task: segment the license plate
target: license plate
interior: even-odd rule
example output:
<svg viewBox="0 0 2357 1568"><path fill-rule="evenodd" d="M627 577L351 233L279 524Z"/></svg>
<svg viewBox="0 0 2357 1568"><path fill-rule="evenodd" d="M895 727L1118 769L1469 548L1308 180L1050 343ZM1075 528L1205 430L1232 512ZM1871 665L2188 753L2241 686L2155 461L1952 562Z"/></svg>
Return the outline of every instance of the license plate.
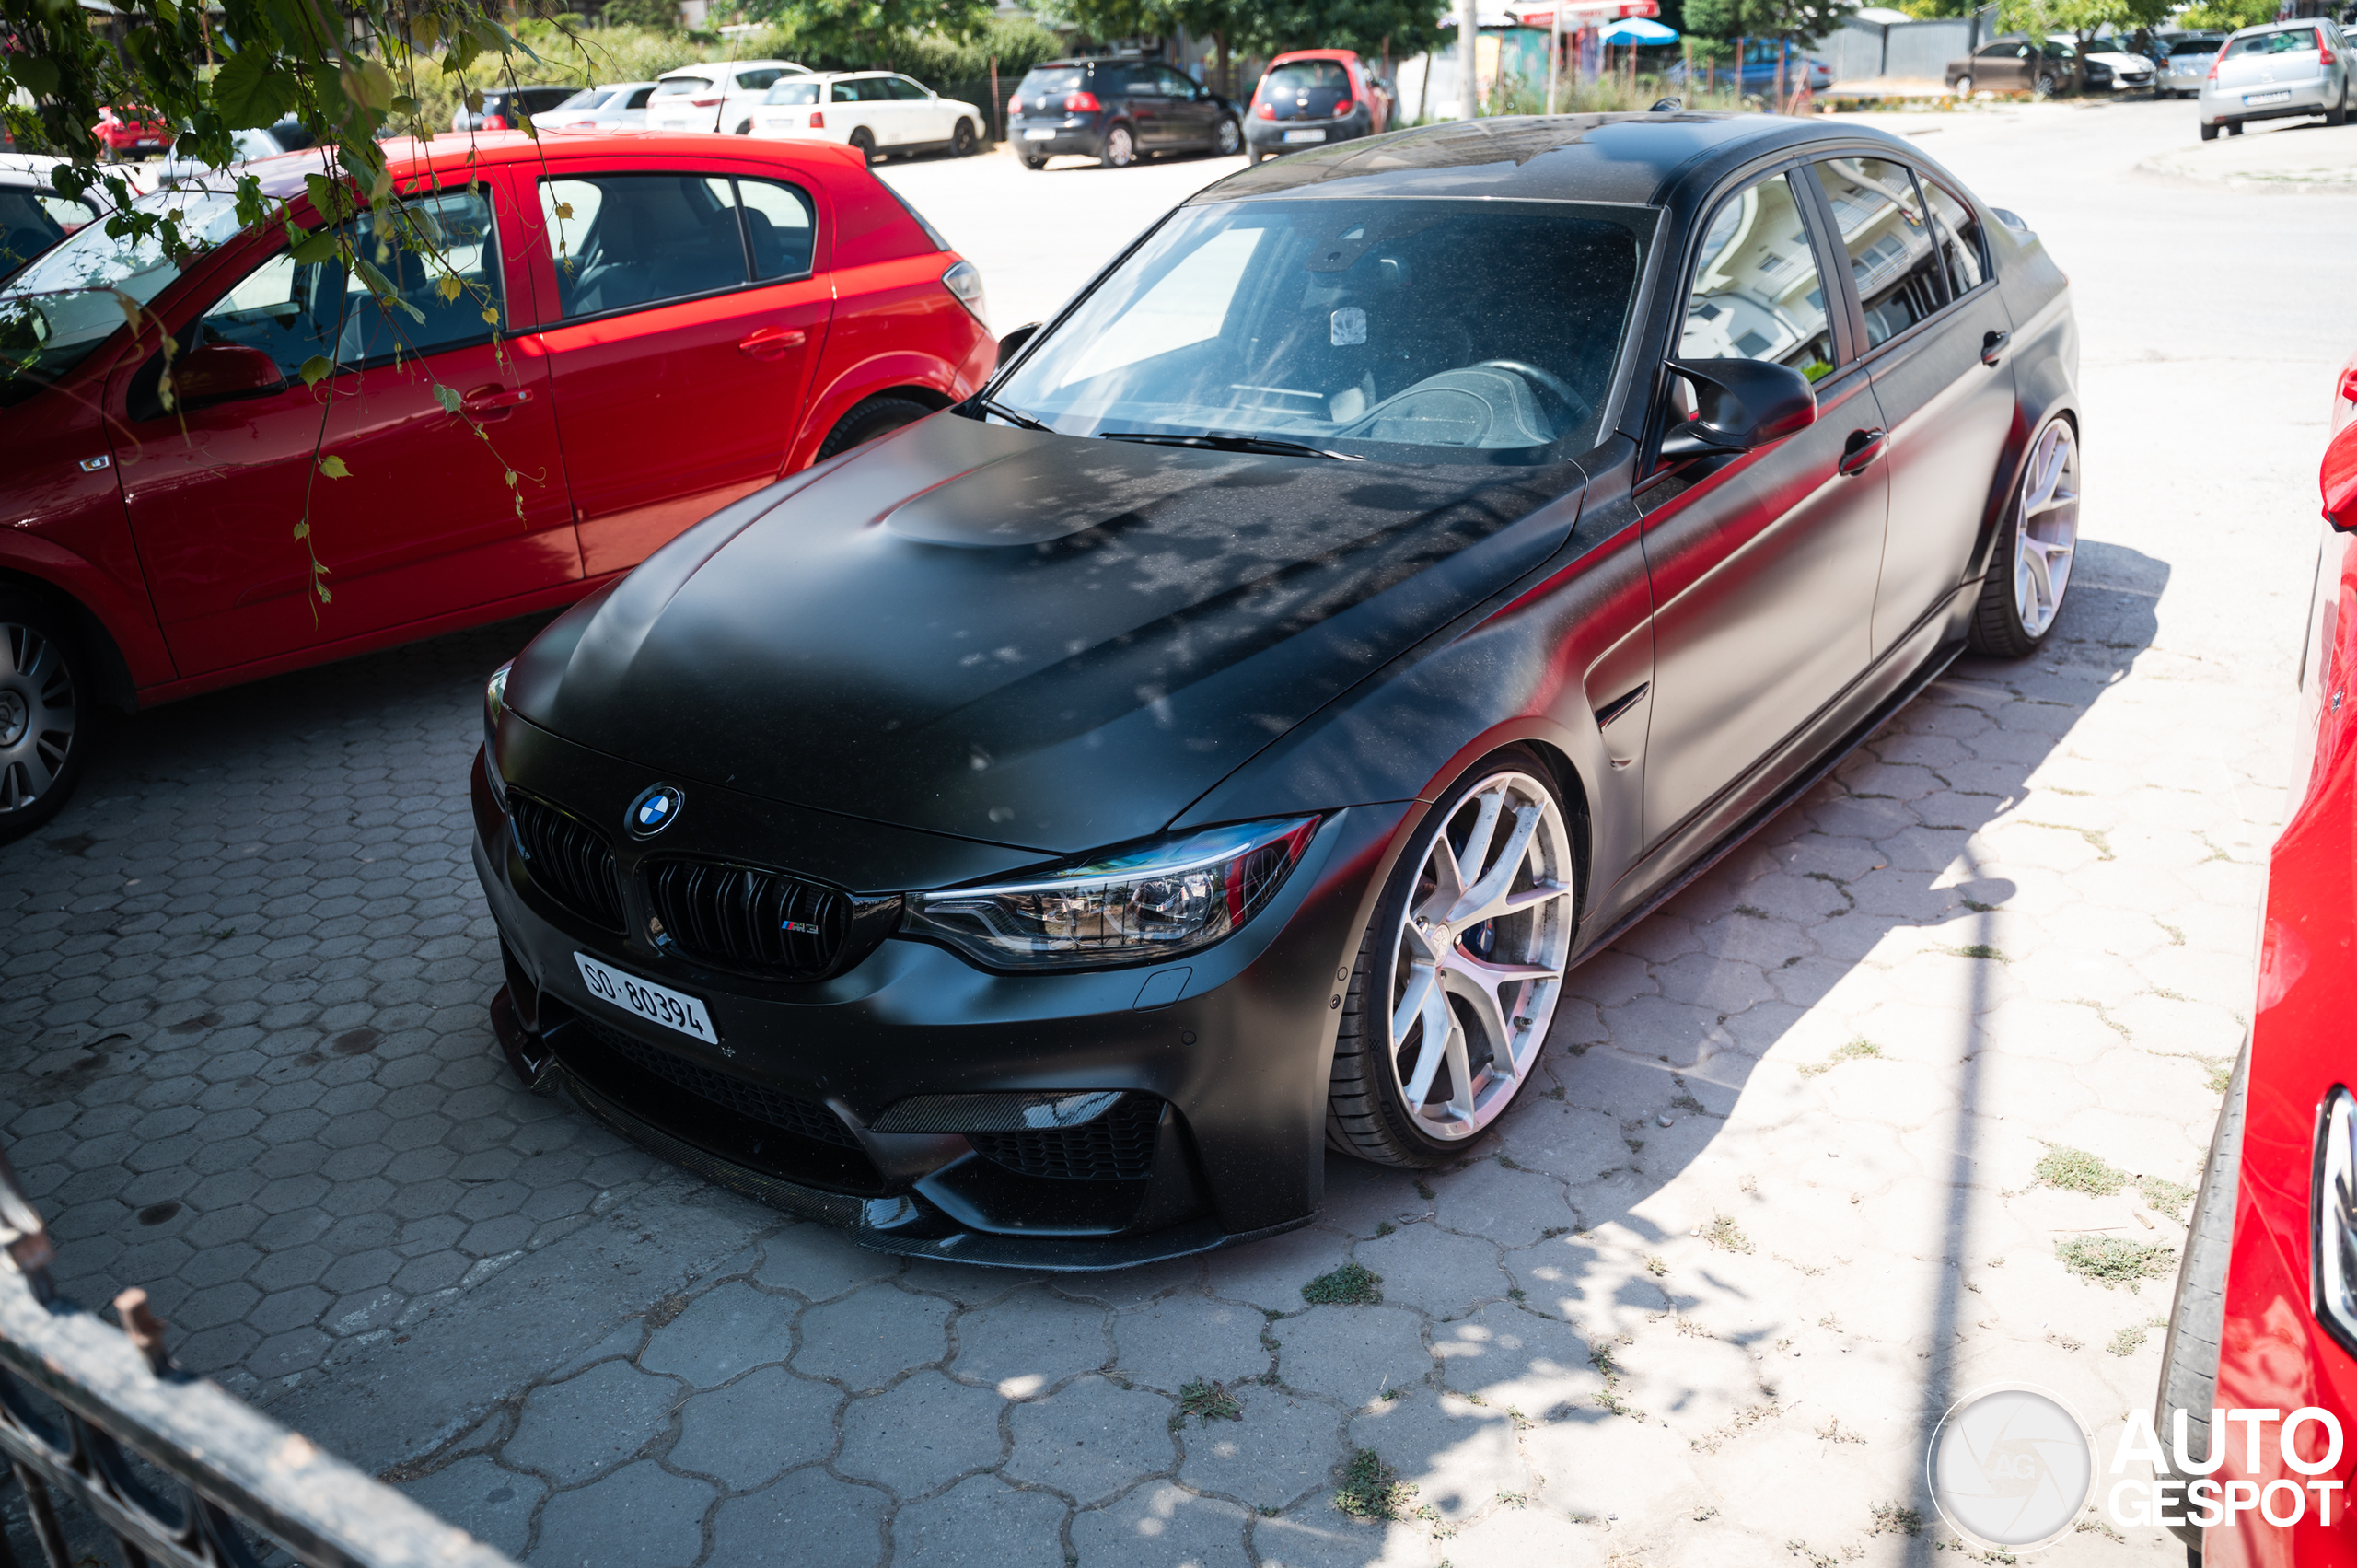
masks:
<svg viewBox="0 0 2357 1568"><path fill-rule="evenodd" d="M1028 129L1024 134L1026 141L1042 141L1054 139L1058 133L1053 129Z"/></svg>
<svg viewBox="0 0 2357 1568"><path fill-rule="evenodd" d="M1325 130L1289 130L1283 133L1283 141L1287 144L1322 143L1328 138Z"/></svg>
<svg viewBox="0 0 2357 1568"><path fill-rule="evenodd" d="M717 1036L701 1000L620 971L577 951L575 956L584 983L593 996L643 1019L713 1044Z"/></svg>
<svg viewBox="0 0 2357 1568"><path fill-rule="evenodd" d="M2289 89L2246 95L2244 101L2248 105L2259 105L2282 102L2287 102L2292 96Z"/></svg>

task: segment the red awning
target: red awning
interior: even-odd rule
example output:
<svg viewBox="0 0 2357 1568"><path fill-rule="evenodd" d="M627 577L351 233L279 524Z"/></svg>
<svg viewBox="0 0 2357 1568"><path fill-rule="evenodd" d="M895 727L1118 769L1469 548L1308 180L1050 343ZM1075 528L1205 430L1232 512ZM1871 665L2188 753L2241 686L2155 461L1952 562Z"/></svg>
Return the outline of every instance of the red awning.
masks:
<svg viewBox="0 0 2357 1568"><path fill-rule="evenodd" d="M1542 28L1552 27L1555 10L1562 10L1562 29L1568 33L1583 27L1599 26L1626 17L1652 17L1660 15L1659 0L1561 0L1560 6L1528 9L1515 7L1509 13L1523 25Z"/></svg>

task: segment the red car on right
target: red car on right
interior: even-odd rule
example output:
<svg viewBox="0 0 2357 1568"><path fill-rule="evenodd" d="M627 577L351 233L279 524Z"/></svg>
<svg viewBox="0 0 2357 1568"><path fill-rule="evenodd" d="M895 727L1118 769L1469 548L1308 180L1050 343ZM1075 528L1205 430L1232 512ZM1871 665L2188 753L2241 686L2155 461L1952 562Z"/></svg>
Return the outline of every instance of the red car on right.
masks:
<svg viewBox="0 0 2357 1568"><path fill-rule="evenodd" d="M2167 1340L2155 1424L2167 1460L2165 1480L2181 1499L2158 1518L2188 1543L2189 1561L2214 1568L2357 1566L2357 1527L2348 1520L2357 1416L2357 1055L2348 1044L2357 1003L2357 424L2347 423L2342 402L2320 474L2325 528L2302 666L2304 760L2293 784L2295 806L2271 853L2252 1026L2229 1084L2188 1237Z"/></svg>

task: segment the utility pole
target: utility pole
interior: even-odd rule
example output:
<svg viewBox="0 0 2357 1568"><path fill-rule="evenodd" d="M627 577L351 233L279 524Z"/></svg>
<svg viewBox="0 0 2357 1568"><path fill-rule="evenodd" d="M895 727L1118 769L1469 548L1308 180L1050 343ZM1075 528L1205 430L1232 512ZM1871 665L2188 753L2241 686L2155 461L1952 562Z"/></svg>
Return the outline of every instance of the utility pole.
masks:
<svg viewBox="0 0 2357 1568"><path fill-rule="evenodd" d="M1479 92L1477 56L1478 27L1476 7L1477 0L1459 0L1458 29L1458 43L1460 57L1460 80L1459 120L1471 121L1477 117Z"/></svg>

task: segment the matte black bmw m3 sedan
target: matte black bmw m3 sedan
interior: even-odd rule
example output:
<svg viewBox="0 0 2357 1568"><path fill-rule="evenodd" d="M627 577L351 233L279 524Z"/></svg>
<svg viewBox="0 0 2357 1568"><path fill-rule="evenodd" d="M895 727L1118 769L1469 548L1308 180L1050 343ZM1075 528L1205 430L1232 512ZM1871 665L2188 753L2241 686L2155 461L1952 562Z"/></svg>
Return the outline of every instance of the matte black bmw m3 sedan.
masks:
<svg viewBox="0 0 2357 1568"><path fill-rule="evenodd" d="M474 793L478 867L501 932L506 977L493 1019L515 1071L685 1166L890 1249L993 1263L1096 1269L1184 1253L1289 1228L1318 1211L1326 1150L1414 1167L1460 1156L1528 1083L1570 970L1790 800L1969 645L2018 656L2048 634L2068 587L2078 507L2076 339L2064 279L2030 232L1897 138L1794 120L1669 113L1482 121L1353 143L1236 174L1174 210L1043 330L1017 335L983 393L720 511L553 623L491 682Z"/></svg>

